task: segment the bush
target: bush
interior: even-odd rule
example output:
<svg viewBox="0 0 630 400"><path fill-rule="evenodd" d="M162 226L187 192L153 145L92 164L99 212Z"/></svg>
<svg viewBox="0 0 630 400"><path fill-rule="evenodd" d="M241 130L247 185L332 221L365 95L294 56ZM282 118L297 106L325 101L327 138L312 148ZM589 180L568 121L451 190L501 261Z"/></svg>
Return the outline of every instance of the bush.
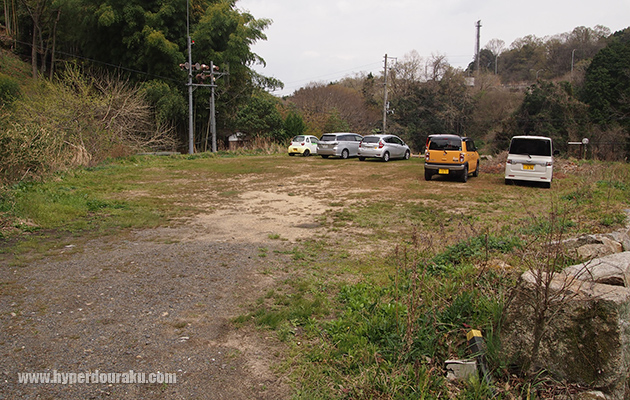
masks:
<svg viewBox="0 0 630 400"><path fill-rule="evenodd" d="M171 150L175 143L167 130L160 129L141 92L135 88L117 80L88 78L72 68L68 68L59 83L42 81L36 94L16 101L0 127L0 145L3 151L0 155L0 184L28 178L35 178L45 174L74 167L94 165L108 158L123 156L146 149Z"/></svg>

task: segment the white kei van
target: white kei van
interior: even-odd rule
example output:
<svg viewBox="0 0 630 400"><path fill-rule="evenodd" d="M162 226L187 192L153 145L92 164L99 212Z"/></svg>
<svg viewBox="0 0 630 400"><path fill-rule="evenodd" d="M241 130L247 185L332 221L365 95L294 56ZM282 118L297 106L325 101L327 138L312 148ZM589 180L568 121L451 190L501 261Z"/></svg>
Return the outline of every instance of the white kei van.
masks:
<svg viewBox="0 0 630 400"><path fill-rule="evenodd" d="M515 181L521 181L540 182L545 187L550 188L553 175L553 156L559 152L553 150L552 138L547 137L537 136L514 136L511 141L507 158L505 172L505 183L509 184Z"/></svg>

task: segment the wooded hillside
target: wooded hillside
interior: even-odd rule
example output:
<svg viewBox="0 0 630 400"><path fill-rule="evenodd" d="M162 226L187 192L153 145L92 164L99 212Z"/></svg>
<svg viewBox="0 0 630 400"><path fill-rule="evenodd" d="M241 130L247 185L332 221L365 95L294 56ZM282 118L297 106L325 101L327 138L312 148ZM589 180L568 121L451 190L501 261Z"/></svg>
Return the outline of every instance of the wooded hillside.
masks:
<svg viewBox="0 0 630 400"><path fill-rule="evenodd" d="M266 38L264 31L273 21L239 10L236 0L191 0L189 9L185 2L169 0L134 2L83 0L32 0L19 2L6 0L0 22L3 26L2 47L30 65L30 79L77 88L71 80L82 79L90 90L73 92L79 97L96 95L111 99L114 80L146 105L143 140L149 137L147 129L161 138L172 136L174 149L185 151L188 134L188 70L180 66L188 61L187 31L192 39L192 63L216 65L216 124L220 148L225 148L227 136L238 131L281 143L296 134L307 132L318 136L327 131L346 130L366 134L383 130L384 75L353 75L336 82L314 82L279 100L266 91L283 86L280 81L257 74L251 67L265 61L250 49L253 44ZM501 152L514 134L536 134L552 136L561 150L568 150L567 141L591 140L589 157L624 160L630 153L630 102L630 28L613 34L606 27L576 27L572 32L541 38L531 35L517 40L508 46L500 39L491 40L465 70L452 67L444 55L423 59L413 49L389 68L387 77L388 109L386 131L397 134L410 143L416 152L422 151L427 134L445 132L471 136L481 144L484 152ZM26 97L34 95L33 89L25 89L25 79L12 75L4 65L0 72L0 100L3 106L1 123L15 135L3 138L9 147L21 148L14 140L26 140L32 133L16 134L16 116L24 112ZM194 151L208 150L210 88L206 86L194 88ZM60 147L85 148L84 161L102 158L82 144L59 139ZM193 77L193 84L210 82ZM71 112L74 119L82 118L81 113ZM163 148L168 140L155 142ZM195 70L194 75L209 76ZM49 134L55 134L54 123Z"/></svg>

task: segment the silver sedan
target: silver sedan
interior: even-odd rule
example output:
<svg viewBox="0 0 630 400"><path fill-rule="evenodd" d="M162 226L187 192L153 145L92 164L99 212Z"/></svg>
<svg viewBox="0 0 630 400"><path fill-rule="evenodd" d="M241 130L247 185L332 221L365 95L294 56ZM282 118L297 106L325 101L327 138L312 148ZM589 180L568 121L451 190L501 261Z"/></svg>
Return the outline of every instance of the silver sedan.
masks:
<svg viewBox="0 0 630 400"><path fill-rule="evenodd" d="M359 145L358 152L359 161L363 161L367 158L379 158L386 162L394 158L409 159L411 154L410 148L406 145L404 141L397 136L385 134L386 135L371 135L365 136Z"/></svg>

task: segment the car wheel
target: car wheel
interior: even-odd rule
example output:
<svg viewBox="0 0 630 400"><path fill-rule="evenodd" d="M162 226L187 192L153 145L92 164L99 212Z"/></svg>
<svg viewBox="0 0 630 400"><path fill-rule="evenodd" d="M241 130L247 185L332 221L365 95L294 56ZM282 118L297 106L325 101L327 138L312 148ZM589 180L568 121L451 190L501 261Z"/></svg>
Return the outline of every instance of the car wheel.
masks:
<svg viewBox="0 0 630 400"><path fill-rule="evenodd" d="M426 181L430 181L432 179L432 175L433 175L432 171L428 170L425 169L424 173L425 179Z"/></svg>
<svg viewBox="0 0 630 400"><path fill-rule="evenodd" d="M366 158L364 157L359 157L359 161L365 161Z"/></svg>
<svg viewBox="0 0 630 400"><path fill-rule="evenodd" d="M513 181L510 179L505 179L505 185L509 185L513 184Z"/></svg>
<svg viewBox="0 0 630 400"><path fill-rule="evenodd" d="M305 149L302 155L304 156L302 157L306 157L310 156L310 151L307 149Z"/></svg>
<svg viewBox="0 0 630 400"><path fill-rule="evenodd" d="M406 151L404 157L405 160L408 160L410 157L410 151Z"/></svg>
<svg viewBox="0 0 630 400"><path fill-rule="evenodd" d="M342 152L341 157L343 159L347 159L349 156L349 151L346 149L345 148Z"/></svg>
<svg viewBox="0 0 630 400"><path fill-rule="evenodd" d="M468 165L465 165L463 170L461 174L461 181L464 183L466 183L468 179Z"/></svg>
<svg viewBox="0 0 630 400"><path fill-rule="evenodd" d="M320 156L324 159L326 159L330 156L326 155L322 155Z"/></svg>
<svg viewBox="0 0 630 400"><path fill-rule="evenodd" d="M390 156L389 152L385 152L383 155L382 159L384 162L388 162L390 160Z"/></svg>
<svg viewBox="0 0 630 400"><path fill-rule="evenodd" d="M288 153L289 156L294 156L294 153Z"/></svg>
<svg viewBox="0 0 630 400"><path fill-rule="evenodd" d="M476 168L473 174L471 175L474 177L478 177L479 175L480 163L478 160Z"/></svg>

